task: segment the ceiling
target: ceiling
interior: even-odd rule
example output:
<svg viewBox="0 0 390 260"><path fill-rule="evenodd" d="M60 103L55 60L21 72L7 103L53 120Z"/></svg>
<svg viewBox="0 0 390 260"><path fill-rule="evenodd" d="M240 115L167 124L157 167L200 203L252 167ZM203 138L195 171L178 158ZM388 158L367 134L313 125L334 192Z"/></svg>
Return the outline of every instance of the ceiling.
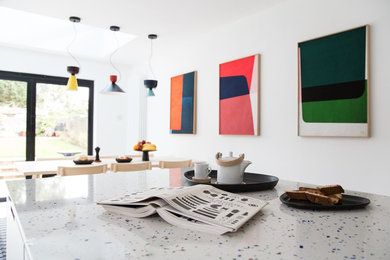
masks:
<svg viewBox="0 0 390 260"><path fill-rule="evenodd" d="M160 35L157 40L166 44L185 38L195 37L215 28L261 11L286 0L198 0L194 1L178 0L97 0L0 0L0 6L16 9L56 18L68 20L69 16L80 16L83 24L104 28L108 28L112 25L117 25L121 27L121 32L129 33L138 37L121 48L117 53L115 59L120 62L130 64L137 60L137 55L144 58L149 51L150 44L147 35L153 33Z"/></svg>

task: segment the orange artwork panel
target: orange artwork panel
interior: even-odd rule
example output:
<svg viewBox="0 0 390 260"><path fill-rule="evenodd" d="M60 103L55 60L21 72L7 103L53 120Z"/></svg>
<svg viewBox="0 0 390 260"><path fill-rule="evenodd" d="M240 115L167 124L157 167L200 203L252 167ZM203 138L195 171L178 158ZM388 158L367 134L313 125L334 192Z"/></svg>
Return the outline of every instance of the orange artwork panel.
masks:
<svg viewBox="0 0 390 260"><path fill-rule="evenodd" d="M180 76L172 77L171 80L171 96L170 117L170 129L173 130L181 130L182 107L183 87L183 75L178 75Z"/></svg>

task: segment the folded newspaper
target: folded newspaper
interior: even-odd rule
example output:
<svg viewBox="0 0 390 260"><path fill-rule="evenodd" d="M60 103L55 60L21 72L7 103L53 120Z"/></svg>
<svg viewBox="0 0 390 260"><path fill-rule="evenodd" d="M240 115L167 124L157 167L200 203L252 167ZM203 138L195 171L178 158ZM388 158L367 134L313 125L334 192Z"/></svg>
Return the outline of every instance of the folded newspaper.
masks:
<svg viewBox="0 0 390 260"><path fill-rule="evenodd" d="M98 204L103 206L107 211L132 217L145 217L156 213L169 223L180 227L213 234L223 234L229 232L235 232L252 217L268 204L268 203L255 198L226 192L209 185L195 185L195 186L172 188L156 188L141 192L134 193L98 202Z"/></svg>

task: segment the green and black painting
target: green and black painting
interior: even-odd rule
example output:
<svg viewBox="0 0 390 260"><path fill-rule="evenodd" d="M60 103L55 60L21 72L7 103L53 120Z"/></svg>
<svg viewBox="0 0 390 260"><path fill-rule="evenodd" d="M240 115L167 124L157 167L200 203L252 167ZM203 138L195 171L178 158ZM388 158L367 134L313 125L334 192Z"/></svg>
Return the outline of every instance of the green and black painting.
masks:
<svg viewBox="0 0 390 260"><path fill-rule="evenodd" d="M300 109L300 135L306 135L329 136L368 136L368 68L367 64L368 26L364 26L358 28L307 41L298 44L299 57Z"/></svg>

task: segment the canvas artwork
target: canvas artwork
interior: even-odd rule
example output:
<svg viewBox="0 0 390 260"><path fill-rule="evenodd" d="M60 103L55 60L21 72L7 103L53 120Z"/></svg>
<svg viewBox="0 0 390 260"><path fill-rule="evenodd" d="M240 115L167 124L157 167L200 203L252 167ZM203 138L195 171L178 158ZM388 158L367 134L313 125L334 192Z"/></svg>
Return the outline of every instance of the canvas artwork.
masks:
<svg viewBox="0 0 390 260"><path fill-rule="evenodd" d="M353 137L369 137L369 79L368 75L369 25L298 43L299 100L298 136L330 136Z"/></svg>
<svg viewBox="0 0 390 260"><path fill-rule="evenodd" d="M171 78L171 93L170 116L170 134L196 134L196 85L197 71L192 72L176 76Z"/></svg>
<svg viewBox="0 0 390 260"><path fill-rule="evenodd" d="M219 120L219 134L224 135L259 135L259 101L260 81L259 77L260 73L260 54L255 55L224 63L219 65L220 81Z"/></svg>

